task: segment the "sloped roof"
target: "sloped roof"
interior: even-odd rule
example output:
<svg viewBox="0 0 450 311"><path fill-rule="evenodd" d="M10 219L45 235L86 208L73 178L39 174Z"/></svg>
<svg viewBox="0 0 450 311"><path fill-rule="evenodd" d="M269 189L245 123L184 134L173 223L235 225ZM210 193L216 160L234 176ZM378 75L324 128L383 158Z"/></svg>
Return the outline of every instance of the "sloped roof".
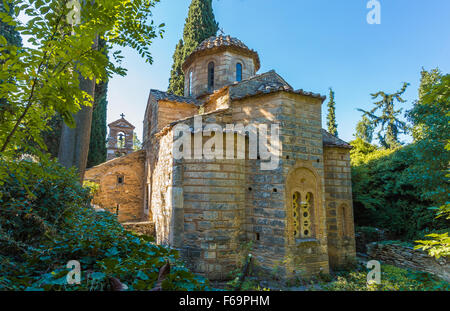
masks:
<svg viewBox="0 0 450 311"><path fill-rule="evenodd" d="M189 97L180 96L165 92L159 90L151 89L150 91L150 95L154 95L153 96L157 101L161 100L165 100L167 101L184 103L193 104L197 106L201 105L195 98Z"/></svg>
<svg viewBox="0 0 450 311"><path fill-rule="evenodd" d="M324 129L322 129L323 141L324 148L325 147L338 147L343 148L350 149L354 148L351 145L335 136L328 132Z"/></svg>
<svg viewBox="0 0 450 311"><path fill-rule="evenodd" d="M234 50L249 57L253 58L255 65L255 70L258 71L260 67L260 61L259 56L257 52L248 48L243 42L236 38L229 36L220 35L218 36L213 36L207 39L200 43L197 47L187 58L182 66L183 70L187 69L193 61L195 57L207 54L213 52L217 52L222 51L228 49Z"/></svg>
<svg viewBox="0 0 450 311"><path fill-rule="evenodd" d="M263 94L267 94L275 92L282 91L309 96L320 99L325 100L326 97L321 95L310 92L306 92L302 90L295 91L284 79L273 70L271 71L251 77L248 79L237 82L230 86L230 97L233 99L241 99L252 96Z"/></svg>
<svg viewBox="0 0 450 311"><path fill-rule="evenodd" d="M109 124L108 123L108 127L114 126L115 127L130 128L135 129L135 126L128 121L122 117L122 118L119 119Z"/></svg>

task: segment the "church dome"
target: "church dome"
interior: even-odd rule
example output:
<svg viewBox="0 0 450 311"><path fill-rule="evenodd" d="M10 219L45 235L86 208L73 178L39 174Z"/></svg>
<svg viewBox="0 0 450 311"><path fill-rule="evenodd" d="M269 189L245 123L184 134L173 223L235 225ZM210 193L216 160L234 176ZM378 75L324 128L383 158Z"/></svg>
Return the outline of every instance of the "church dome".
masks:
<svg viewBox="0 0 450 311"><path fill-rule="evenodd" d="M218 36L213 36L207 39L200 43L197 47L187 58L182 67L184 71L192 64L194 60L198 57L228 50L233 51L239 54L252 58L254 62L255 70L257 72L260 68L260 61L259 56L257 52L253 50L248 48L243 42L236 38L229 36L220 35Z"/></svg>

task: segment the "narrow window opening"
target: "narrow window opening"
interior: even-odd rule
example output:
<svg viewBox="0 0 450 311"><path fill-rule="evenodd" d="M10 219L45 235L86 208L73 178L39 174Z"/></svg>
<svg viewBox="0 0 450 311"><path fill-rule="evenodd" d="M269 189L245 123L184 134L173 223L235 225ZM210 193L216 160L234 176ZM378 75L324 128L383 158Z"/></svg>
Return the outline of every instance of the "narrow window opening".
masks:
<svg viewBox="0 0 450 311"><path fill-rule="evenodd" d="M236 81L240 82L241 80L242 82L242 65L241 63L237 63L236 66Z"/></svg>
<svg viewBox="0 0 450 311"><path fill-rule="evenodd" d="M275 188L273 188L273 192L275 192L276 194L277 190L276 188Z"/></svg>
<svg viewBox="0 0 450 311"><path fill-rule="evenodd" d="M213 91L214 87L214 63L212 62L211 61L208 65L208 89L209 91Z"/></svg>
<svg viewBox="0 0 450 311"><path fill-rule="evenodd" d="M256 242L257 241L261 240L260 239L260 233L255 233Z"/></svg>
<svg viewBox="0 0 450 311"><path fill-rule="evenodd" d="M117 183L119 184L123 184L124 182L124 176L118 176L117 179Z"/></svg>
<svg viewBox="0 0 450 311"><path fill-rule="evenodd" d="M193 89L192 85L193 79L192 80L193 76L193 72L191 71L190 70L188 81L188 90L189 96L192 96L192 87Z"/></svg>
<svg viewBox="0 0 450 311"><path fill-rule="evenodd" d="M116 215L119 215L120 205L121 204L117 204L116 209Z"/></svg>

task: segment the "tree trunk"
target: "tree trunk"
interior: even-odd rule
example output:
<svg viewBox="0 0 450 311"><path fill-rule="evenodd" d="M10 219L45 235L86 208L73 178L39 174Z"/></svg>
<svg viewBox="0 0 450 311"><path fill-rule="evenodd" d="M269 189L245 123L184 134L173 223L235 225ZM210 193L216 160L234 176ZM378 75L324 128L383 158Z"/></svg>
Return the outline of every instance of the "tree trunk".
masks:
<svg viewBox="0 0 450 311"><path fill-rule="evenodd" d="M74 116L76 126L72 129L65 124L62 127L58 157L59 163L68 168L75 166L77 169L81 182L83 182L87 161L89 149L91 128L93 107L81 106L81 110ZM90 80L80 77L80 89L86 92L94 98L95 94L95 80ZM93 48L97 48L98 42L98 38L96 38Z"/></svg>

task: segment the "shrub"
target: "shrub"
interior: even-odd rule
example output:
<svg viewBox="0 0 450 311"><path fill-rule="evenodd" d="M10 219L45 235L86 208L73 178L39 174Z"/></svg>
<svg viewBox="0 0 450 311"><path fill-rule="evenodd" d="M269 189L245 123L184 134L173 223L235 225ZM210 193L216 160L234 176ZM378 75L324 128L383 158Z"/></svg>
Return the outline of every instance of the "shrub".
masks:
<svg viewBox="0 0 450 311"><path fill-rule="evenodd" d="M171 272L162 284L163 290L200 290L209 289L207 281L189 272L179 260L178 253L170 248L152 244L148 238L138 236L125 230L118 222L115 215L107 212L96 212L90 205L90 189L81 187L74 171L68 171L55 162L48 160L37 162L0 160L2 170L6 175L0 188L0 289L7 290L107 290L112 289L111 279L115 278L132 290L148 290L154 287L158 277L159 269L167 262L171 263ZM66 266L69 260L78 260L81 265L81 285L68 285L66 278L69 271Z"/></svg>

